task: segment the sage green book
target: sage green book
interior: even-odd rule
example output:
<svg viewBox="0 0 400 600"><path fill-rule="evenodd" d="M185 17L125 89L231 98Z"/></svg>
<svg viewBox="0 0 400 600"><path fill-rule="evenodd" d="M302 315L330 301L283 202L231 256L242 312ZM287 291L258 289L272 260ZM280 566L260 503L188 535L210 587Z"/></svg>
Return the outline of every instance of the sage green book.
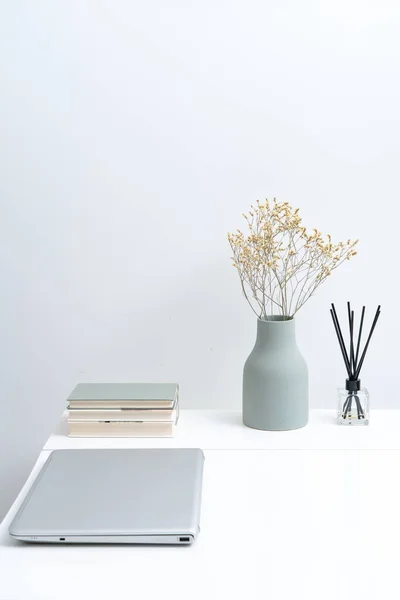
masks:
<svg viewBox="0 0 400 600"><path fill-rule="evenodd" d="M102 409L106 408L115 409L121 408L152 409L174 409L178 402L179 386L177 383L81 383L76 386L67 399L69 408L95 408Z"/></svg>

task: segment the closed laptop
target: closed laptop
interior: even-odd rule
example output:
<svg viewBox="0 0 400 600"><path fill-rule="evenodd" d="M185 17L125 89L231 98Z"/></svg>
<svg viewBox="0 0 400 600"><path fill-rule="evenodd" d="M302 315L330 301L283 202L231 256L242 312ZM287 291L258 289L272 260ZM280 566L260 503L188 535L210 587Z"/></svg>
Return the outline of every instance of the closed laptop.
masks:
<svg viewBox="0 0 400 600"><path fill-rule="evenodd" d="M200 449L88 449L84 450L56 450L52 452L27 495L9 528L10 535L22 541L68 543L113 543L190 544L196 539L199 529L204 454Z"/></svg>

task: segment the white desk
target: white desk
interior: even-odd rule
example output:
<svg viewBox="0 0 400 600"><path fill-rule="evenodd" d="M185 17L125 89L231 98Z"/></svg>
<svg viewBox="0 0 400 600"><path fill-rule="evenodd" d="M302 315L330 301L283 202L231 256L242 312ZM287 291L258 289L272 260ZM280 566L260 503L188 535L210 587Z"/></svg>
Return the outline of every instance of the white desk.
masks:
<svg viewBox="0 0 400 600"><path fill-rule="evenodd" d="M331 413L313 415L313 425L299 433L273 435L279 450L265 451L256 447L271 448L270 433L262 440L257 432L241 428L234 413L223 413L215 411L183 411L178 437L173 440L128 440L130 447L146 445L156 446L161 443L189 445L185 422L196 432L196 418L200 431L206 421L208 434L201 443L200 434L195 435L190 445L203 447L206 456L200 536L192 547L78 546L28 545L11 540L7 532L9 523L52 447L95 447L120 447L121 440L64 439L60 432L50 437L23 489L0 527L0 600L133 599L225 599L238 598L282 600L377 600L400 599L398 568L400 530L400 488L399 483L400 451L395 444L395 426L373 416L370 428L351 429L328 425ZM317 441L329 439L331 445L336 430L341 450L318 449ZM288 447L295 443L303 451L287 450L281 436L286 437ZM384 416L399 421L396 411L387 411ZM350 450L343 449L344 436L348 436ZM324 435L318 433L318 427L325 431ZM233 448L237 432L237 449ZM229 449L224 449L224 436Z"/></svg>
<svg viewBox="0 0 400 600"><path fill-rule="evenodd" d="M282 432L267 432L251 429L243 426L241 413L234 411L202 410L181 410L177 433L174 438L85 438L68 438L67 411L63 414L57 428L43 447L44 450L81 448L116 448L187 447L198 447L214 450L287 449L400 449L400 410L377 410L372 413L371 424L365 427L338 426L335 419L336 413L332 410L311 410L309 426L298 430Z"/></svg>

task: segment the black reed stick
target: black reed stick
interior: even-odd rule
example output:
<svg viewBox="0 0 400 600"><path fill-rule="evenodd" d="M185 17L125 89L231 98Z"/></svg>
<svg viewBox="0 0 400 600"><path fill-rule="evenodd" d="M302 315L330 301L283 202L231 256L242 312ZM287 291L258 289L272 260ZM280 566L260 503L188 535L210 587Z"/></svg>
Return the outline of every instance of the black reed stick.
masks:
<svg viewBox="0 0 400 600"><path fill-rule="evenodd" d="M341 333L340 326L337 319L337 315L334 313L333 309L330 309L330 311L332 319L336 332L341 350L342 350L344 360L347 368L348 364L348 358L346 355L346 353L343 341L343 337Z"/></svg>
<svg viewBox="0 0 400 600"><path fill-rule="evenodd" d="M355 362L358 363L359 351L360 347L361 339L362 332L364 319L365 313L365 306L363 306L362 309L360 325L358 337L357 345Z"/></svg>
<svg viewBox="0 0 400 600"><path fill-rule="evenodd" d="M365 416L361 406L360 400L358 396L356 395L355 397L357 405L358 419L365 418Z"/></svg>
<svg viewBox="0 0 400 600"><path fill-rule="evenodd" d="M346 418L348 410L348 408L350 400L351 395L352 394L348 395L343 405L342 412L344 418Z"/></svg>
<svg viewBox="0 0 400 600"><path fill-rule="evenodd" d="M353 371L353 365L351 347L351 313L350 302L347 302L348 323L349 325L349 354L350 366L351 374Z"/></svg>
<svg viewBox="0 0 400 600"><path fill-rule="evenodd" d="M330 311L337 335L339 343L342 353L345 364L349 377L351 376L351 372L349 359L347 353L343 337L340 326L335 308L332 302L332 308Z"/></svg>
<svg viewBox="0 0 400 600"><path fill-rule="evenodd" d="M368 347L374 330L377 322L380 315L380 304L377 309L373 323L363 352L359 363L356 369L355 377L358 379L361 368L363 364Z"/></svg>
<svg viewBox="0 0 400 600"><path fill-rule="evenodd" d="M350 368L348 359L344 343L339 326L339 325L332 310L332 308L330 311L331 315L334 325L338 339L340 348L341 349L346 368L348 372L349 376L350 376Z"/></svg>
<svg viewBox="0 0 400 600"><path fill-rule="evenodd" d="M335 320L332 310L331 311L332 319L334 324L337 335L339 341L339 345L342 353L346 369L349 377L351 376L351 373L348 359L345 348L344 343L341 339L340 333L338 329L338 326Z"/></svg>
<svg viewBox="0 0 400 600"><path fill-rule="evenodd" d="M351 373L354 374L355 369L354 360L355 362L354 347L353 335L354 331L354 313L355 312L350 309L350 302L348 302L349 318L350 343L350 359Z"/></svg>
<svg viewBox="0 0 400 600"><path fill-rule="evenodd" d="M347 415L351 416L352 404L353 395L351 393L348 397L348 403L346 411L344 415L344 417L345 419Z"/></svg>

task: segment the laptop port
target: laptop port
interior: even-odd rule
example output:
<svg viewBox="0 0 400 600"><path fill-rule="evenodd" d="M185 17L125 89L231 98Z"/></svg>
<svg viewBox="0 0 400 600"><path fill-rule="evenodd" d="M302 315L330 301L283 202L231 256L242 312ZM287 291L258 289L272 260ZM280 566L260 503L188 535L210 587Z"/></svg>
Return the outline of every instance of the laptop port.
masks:
<svg viewBox="0 0 400 600"><path fill-rule="evenodd" d="M181 542L190 542L190 537L180 537L179 540Z"/></svg>
<svg viewBox="0 0 400 600"><path fill-rule="evenodd" d="M66 538L62 537L58 539L61 541L65 541L65 539Z"/></svg>

